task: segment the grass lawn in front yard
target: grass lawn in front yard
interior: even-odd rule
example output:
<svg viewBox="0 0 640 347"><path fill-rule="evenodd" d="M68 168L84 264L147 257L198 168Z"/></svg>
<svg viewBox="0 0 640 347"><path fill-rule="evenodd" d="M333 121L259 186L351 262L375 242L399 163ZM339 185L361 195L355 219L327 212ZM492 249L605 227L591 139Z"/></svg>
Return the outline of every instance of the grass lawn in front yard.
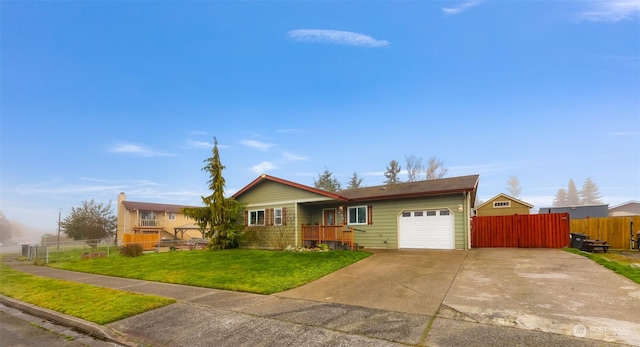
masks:
<svg viewBox="0 0 640 347"><path fill-rule="evenodd" d="M271 294L297 287L322 277L339 269L372 255L368 252L356 251L301 252L293 252L241 249L232 249L219 251L201 250L183 251L160 253L150 253L131 258L117 255L106 258L93 258L85 259L78 257L50 263L49 266L61 269L121 277L170 283L263 294Z"/></svg>
<svg viewBox="0 0 640 347"><path fill-rule="evenodd" d="M0 294L8 297L99 324L106 324L135 315L157 308L174 303L174 299L167 298L151 295L146 295L111 289L87 284L83 284L37 276L14 270L4 264L0 264Z"/></svg>
<svg viewBox="0 0 640 347"><path fill-rule="evenodd" d="M584 256L609 269L619 274L628 278L637 283L640 283L640 267L638 267L640 263L637 258L630 257L612 252L606 253L592 253L586 252L573 248L564 248L565 251Z"/></svg>

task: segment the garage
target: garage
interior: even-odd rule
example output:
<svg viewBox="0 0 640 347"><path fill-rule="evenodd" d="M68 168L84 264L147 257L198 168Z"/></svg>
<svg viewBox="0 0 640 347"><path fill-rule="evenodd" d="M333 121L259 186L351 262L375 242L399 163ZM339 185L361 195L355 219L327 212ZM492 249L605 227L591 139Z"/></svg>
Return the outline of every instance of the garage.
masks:
<svg viewBox="0 0 640 347"><path fill-rule="evenodd" d="M449 209L440 209L438 210L426 210L404 211L400 214L398 223L399 239L399 248L428 249L455 249L454 215Z"/></svg>

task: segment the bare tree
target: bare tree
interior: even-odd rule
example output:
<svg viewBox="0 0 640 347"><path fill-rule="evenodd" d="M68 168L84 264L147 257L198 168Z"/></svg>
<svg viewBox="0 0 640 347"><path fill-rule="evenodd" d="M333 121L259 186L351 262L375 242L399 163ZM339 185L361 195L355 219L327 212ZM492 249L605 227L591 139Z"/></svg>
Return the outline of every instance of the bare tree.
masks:
<svg viewBox="0 0 640 347"><path fill-rule="evenodd" d="M387 179L383 182L387 184L392 184L399 183L400 179L398 177L399 172L401 171L401 167L396 160L391 160L386 172L384 174Z"/></svg>
<svg viewBox="0 0 640 347"><path fill-rule="evenodd" d="M507 181L507 189L511 196L518 198L520 196L521 190L521 189L518 177L515 175L511 175L513 176L509 176L509 178Z"/></svg>
<svg viewBox="0 0 640 347"><path fill-rule="evenodd" d="M444 162L438 159L434 156L430 158L429 163L425 171L426 176L424 180L430 180L443 178L449 170L443 167Z"/></svg>
<svg viewBox="0 0 640 347"><path fill-rule="evenodd" d="M361 178L356 174L358 173L354 172L353 175L348 184L347 189L351 189L360 188L362 187L363 178Z"/></svg>
<svg viewBox="0 0 640 347"><path fill-rule="evenodd" d="M409 156L405 156L407 179L408 182L412 182L420 180L422 171L424 170L422 163L422 158L418 158L413 155Z"/></svg>

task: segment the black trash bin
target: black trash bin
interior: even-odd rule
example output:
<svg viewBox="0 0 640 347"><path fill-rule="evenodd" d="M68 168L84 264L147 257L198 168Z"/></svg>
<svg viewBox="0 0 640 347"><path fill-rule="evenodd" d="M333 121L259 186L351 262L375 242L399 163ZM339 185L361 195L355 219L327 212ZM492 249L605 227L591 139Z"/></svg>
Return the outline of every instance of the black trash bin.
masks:
<svg viewBox="0 0 640 347"><path fill-rule="evenodd" d="M571 248L582 249L582 246L584 241L587 237L587 235L586 234L578 233L570 233L571 241Z"/></svg>
<svg viewBox="0 0 640 347"><path fill-rule="evenodd" d="M29 249L28 250L29 246L28 244L22 244L22 256L24 257L28 257Z"/></svg>

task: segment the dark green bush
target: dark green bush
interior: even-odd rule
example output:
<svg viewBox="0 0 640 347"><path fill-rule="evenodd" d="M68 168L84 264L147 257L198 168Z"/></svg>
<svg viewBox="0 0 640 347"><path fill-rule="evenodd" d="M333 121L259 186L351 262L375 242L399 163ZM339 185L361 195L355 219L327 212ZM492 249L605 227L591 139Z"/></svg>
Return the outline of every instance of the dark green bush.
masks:
<svg viewBox="0 0 640 347"><path fill-rule="evenodd" d="M142 255L142 251L143 251L142 245L134 243L133 244L129 244L124 246L120 249L120 254L124 256L131 257L136 257Z"/></svg>

